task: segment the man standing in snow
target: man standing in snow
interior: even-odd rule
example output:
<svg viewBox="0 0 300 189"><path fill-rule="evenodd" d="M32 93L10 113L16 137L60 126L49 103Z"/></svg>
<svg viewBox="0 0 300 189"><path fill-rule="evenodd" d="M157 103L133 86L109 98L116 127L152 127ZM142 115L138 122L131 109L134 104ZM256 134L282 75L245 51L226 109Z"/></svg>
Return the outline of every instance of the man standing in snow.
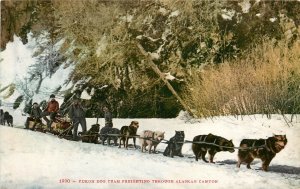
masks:
<svg viewBox="0 0 300 189"><path fill-rule="evenodd" d="M50 95L50 99L48 103L46 108L43 113L43 118L47 123L48 128L50 131L51 127L51 123L52 124L59 109L59 103L55 100L55 96L56 95L52 94ZM50 114L50 122L49 119L45 116L49 116Z"/></svg>
<svg viewBox="0 0 300 189"><path fill-rule="evenodd" d="M69 116L72 120L74 129L73 132L73 140L78 140L77 132L78 130L78 125L80 124L82 128L82 132L86 132L86 124L85 113L85 109L81 104L79 99L74 99L73 103L70 108L69 111Z"/></svg>
<svg viewBox="0 0 300 189"><path fill-rule="evenodd" d="M42 111L39 106L38 103L34 102L36 103L33 103L33 105L30 115L30 117L28 117L25 124L25 128L28 129L29 129L29 121L34 121L35 123L35 124L32 129L34 130L36 123L40 123L42 122L40 118L42 117Z"/></svg>
<svg viewBox="0 0 300 189"><path fill-rule="evenodd" d="M104 106L103 109L105 121L105 127L113 127L112 119L112 115L107 106Z"/></svg>

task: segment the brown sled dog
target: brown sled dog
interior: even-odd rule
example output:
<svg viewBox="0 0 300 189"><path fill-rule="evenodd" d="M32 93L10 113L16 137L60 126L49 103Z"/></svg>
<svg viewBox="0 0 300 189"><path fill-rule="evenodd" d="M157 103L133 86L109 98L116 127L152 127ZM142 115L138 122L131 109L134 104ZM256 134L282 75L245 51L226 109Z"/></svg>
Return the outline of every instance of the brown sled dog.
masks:
<svg viewBox="0 0 300 189"><path fill-rule="evenodd" d="M287 143L287 140L286 135L275 135L266 139L243 139L240 144L240 148L241 147L247 148L252 147L252 149L239 149L238 154L238 160L237 167L239 168L242 163L246 163L248 169L251 169L250 165L252 161L256 158L260 158L262 161L262 169L267 172L270 163L272 159L276 156L276 153L278 153L284 148Z"/></svg>
<svg viewBox="0 0 300 189"><path fill-rule="evenodd" d="M120 137L119 144L119 148L121 148L121 141L123 141L123 144L126 149L128 149L128 142L129 138L133 138L134 146L136 149L136 138L131 136L133 136L136 135L137 131L137 130L139 127L139 122L137 121L132 121L130 125L129 126L125 126L121 127L120 133L122 136ZM125 143L126 141L126 145Z"/></svg>
<svg viewBox="0 0 300 189"><path fill-rule="evenodd" d="M224 151L228 151L232 153L235 151L232 147L234 147L232 140L228 140L222 137L211 134L207 134L209 135L199 135L194 137L193 142L196 142L192 144L192 149L196 157L195 158L196 162L201 157L203 161L204 161L207 163L209 162L204 158L208 150L209 155L209 161L210 163L214 163L213 160L214 157L217 152ZM207 144L201 143L200 142L210 143L212 144Z"/></svg>
<svg viewBox="0 0 300 189"><path fill-rule="evenodd" d="M96 143L94 144L98 143L98 139L99 135L100 126L99 124L95 124L91 126L91 127L88 131L84 132L80 132L78 133L82 141L82 142L91 143Z"/></svg>

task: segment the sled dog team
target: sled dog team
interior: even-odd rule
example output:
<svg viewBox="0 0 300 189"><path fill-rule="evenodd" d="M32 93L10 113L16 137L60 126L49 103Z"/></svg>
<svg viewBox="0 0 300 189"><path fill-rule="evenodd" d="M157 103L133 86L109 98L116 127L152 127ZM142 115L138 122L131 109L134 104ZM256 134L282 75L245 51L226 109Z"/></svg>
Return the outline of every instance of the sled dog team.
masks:
<svg viewBox="0 0 300 189"><path fill-rule="evenodd" d="M132 121L129 126L123 126L120 130L113 127L112 116L107 106L103 108L105 121L105 126L100 130L100 124L95 124L87 131L86 129L85 110L78 99L75 99L69 111L69 115L73 124L73 140L79 140L80 137L83 142L94 143L98 143L98 137L104 146L106 139L109 146L111 140L114 140L114 145L120 148L123 144L124 148L128 149L128 142L130 138L132 138L134 147L136 148L136 138L139 138L142 152L147 151L150 153L155 153L157 145L164 140L164 136L165 132L159 131L144 130L141 135L137 135L137 131L139 127L139 121ZM286 135L275 135L266 139L243 139L240 144L240 147L238 151L238 157L237 168L242 164L247 164L247 168L250 169L251 162L256 158L262 159L262 169L267 172L271 160L284 148L287 143ZM194 137L192 142L192 150L195 156L197 162L200 158L205 162L214 163L213 159L216 153L223 151L234 152L234 146L232 140L228 140L222 137L211 134L206 135L199 135ZM56 127L52 127L59 108L59 105L55 99L55 95L52 94L46 108L43 113L39 108L38 104L34 102L30 116L26 119L25 128L35 130L35 125L42 123L41 118L44 118L47 123L48 130L50 131ZM182 147L185 142L185 136L184 131L175 131L175 135L166 142L167 146L162 155L173 157L175 156L184 157L182 153ZM13 117L1 109L0 112L0 124L5 126L5 122L11 127L13 124ZM57 129L58 134L69 128L70 123L64 120L58 124L61 128ZM77 130L80 123L83 131L78 133L79 139L77 135ZM205 157L208 152L209 156L209 161L207 161ZM50 115L50 120L45 117ZM30 124L34 124L31 129ZM117 142L119 139L119 145Z"/></svg>
<svg viewBox="0 0 300 189"><path fill-rule="evenodd" d="M284 148L287 143L286 135L274 135L266 139L243 139L240 144L240 147L238 151L238 158L237 167L239 168L241 164L247 164L247 168L250 169L251 162L256 158L262 159L262 169L267 172L271 160ZM141 135L136 135L140 124L136 121L132 121L130 125L121 127L121 130L110 127L103 127L100 131L100 139L102 144L104 145L106 140L108 145L110 145L110 140L114 140L114 145L118 146L117 141L119 137L119 149L123 145L127 150L128 146L129 137L133 139L133 145L136 149L136 138L139 138L142 152L147 151L150 153L155 153L157 145L164 140L164 132L160 131L154 131L146 130L142 131ZM226 151L233 153L235 151L233 142L217 135L210 134L206 135L199 135L194 137L192 143L192 149L195 156L195 160L197 161L201 158L205 163L214 163L213 158L217 152ZM182 147L185 142L185 136L184 131L175 131L175 135L166 142L167 146L162 155L173 157L175 156L184 157L182 153ZM205 156L208 152L209 156L209 161L206 160ZM148 149L145 147L149 146ZM92 129L94 129L92 125ZM98 129L99 131L99 124Z"/></svg>
<svg viewBox="0 0 300 189"><path fill-rule="evenodd" d="M123 143L124 148L128 149L128 142L130 138L132 138L134 147L136 148L136 138L139 138L142 152L147 151L150 153L155 153L157 145L164 140L164 136L165 132L157 131L144 130L141 135L137 135L137 131L139 127L139 121L132 121L130 125L121 127L121 129L114 128L110 126L106 126L101 129L99 124L95 124L87 131L78 133L83 142L96 143L98 142L98 136L100 136L100 141L104 146L106 139L109 146L111 140L114 140L114 145L118 146L117 142L119 138L119 149ZM262 160L262 169L267 172L271 160L284 148L287 143L286 135L274 135L266 139L243 139L240 144L240 148L238 151L238 158L237 167L239 168L241 164L246 164L248 169L251 169L250 165L255 158L258 158ZM228 140L220 136L209 134L207 135L199 135L194 137L192 143L192 150L195 156L195 160L197 161L201 158L205 163L214 163L213 158L217 152L226 151L233 153L235 151L232 140ZM175 131L175 135L167 141L167 146L163 153L164 156L169 156L173 158L175 156L184 157L182 153L182 147L185 142L185 136L184 131ZM1 113L1 125L5 125L6 121L10 127L13 123L12 116L2 110ZM209 156L209 161L207 161L205 157L208 152ZM149 146L148 149L145 147Z"/></svg>

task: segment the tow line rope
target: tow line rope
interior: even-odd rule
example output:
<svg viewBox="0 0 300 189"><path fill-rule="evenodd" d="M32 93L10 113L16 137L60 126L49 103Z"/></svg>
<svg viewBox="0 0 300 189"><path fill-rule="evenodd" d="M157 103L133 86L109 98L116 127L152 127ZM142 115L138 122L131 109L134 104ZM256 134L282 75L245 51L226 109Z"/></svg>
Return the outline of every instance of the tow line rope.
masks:
<svg viewBox="0 0 300 189"><path fill-rule="evenodd" d="M246 147L234 147L224 146L213 143L204 142L198 141L197 142L195 141L186 140L182 142L173 142L171 143L184 144L188 143L197 144L205 144L218 147L230 149L234 149L249 150L265 148L267 146L265 145L258 146ZM80 135L81 137L90 136L105 136L122 137L126 137L126 135L116 134L102 134L94 133L89 135L83 134L85 135ZM136 138L148 140L155 142L161 142L158 140L153 140L152 137L142 137L139 135L129 135L128 138ZM164 139L160 141L162 142L160 143L165 143L167 144L171 142L169 141Z"/></svg>

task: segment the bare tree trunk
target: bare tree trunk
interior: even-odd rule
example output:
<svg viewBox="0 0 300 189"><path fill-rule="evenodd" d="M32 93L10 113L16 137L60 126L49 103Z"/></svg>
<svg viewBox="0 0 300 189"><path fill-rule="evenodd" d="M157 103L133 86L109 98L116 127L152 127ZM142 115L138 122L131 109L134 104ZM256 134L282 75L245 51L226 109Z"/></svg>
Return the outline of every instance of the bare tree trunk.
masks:
<svg viewBox="0 0 300 189"><path fill-rule="evenodd" d="M43 80L42 75L40 72L38 75L39 76L39 80L38 85L35 91L37 94L39 91Z"/></svg>
<svg viewBox="0 0 300 189"><path fill-rule="evenodd" d="M149 55L140 44L137 44L137 45L141 52L147 59L147 61L152 69L160 78L166 85L171 92L176 98L179 102L189 114L195 118L197 117L194 115L189 107L182 99L177 93L169 82L165 77L164 75L160 70L157 65L153 62L151 57Z"/></svg>

